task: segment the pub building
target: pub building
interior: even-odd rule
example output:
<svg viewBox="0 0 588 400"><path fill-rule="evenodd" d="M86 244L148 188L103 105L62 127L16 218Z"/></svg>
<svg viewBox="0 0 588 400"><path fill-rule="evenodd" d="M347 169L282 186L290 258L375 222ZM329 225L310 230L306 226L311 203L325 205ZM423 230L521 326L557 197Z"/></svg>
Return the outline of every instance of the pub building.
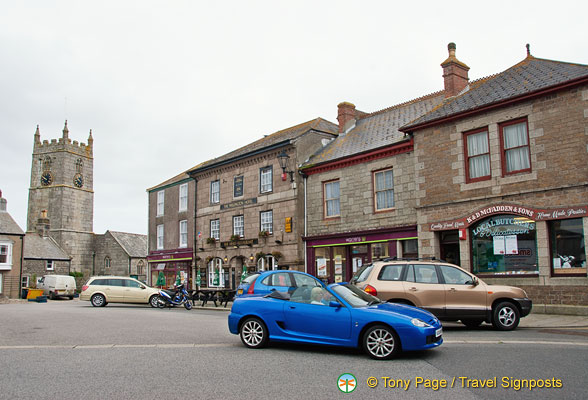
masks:
<svg viewBox="0 0 588 400"><path fill-rule="evenodd" d="M190 288L192 281L193 248L181 248L175 249L155 251L150 252L147 258L149 264L150 278L150 282L152 286L156 286L158 279L161 283L160 275L163 274L165 281L165 286L170 287L175 283L179 274L182 282L187 281Z"/></svg>

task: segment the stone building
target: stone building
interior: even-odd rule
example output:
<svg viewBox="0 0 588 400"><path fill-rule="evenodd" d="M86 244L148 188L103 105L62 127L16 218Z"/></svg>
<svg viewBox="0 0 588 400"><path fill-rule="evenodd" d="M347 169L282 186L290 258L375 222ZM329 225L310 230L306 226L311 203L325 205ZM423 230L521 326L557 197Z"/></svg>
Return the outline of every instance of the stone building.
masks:
<svg viewBox="0 0 588 400"><path fill-rule="evenodd" d="M345 102L338 105L339 136L309 159L299 170L303 173L306 193L307 229L304 236L308 272L328 282L349 281L355 272L363 265L377 259L397 256L414 257L418 256L415 170L413 148L413 138L399 131L400 126L433 109L443 100L443 92L437 92L402 104L371 113L359 112L352 103Z"/></svg>
<svg viewBox="0 0 588 400"><path fill-rule="evenodd" d="M588 66L537 58L527 50L527 58L499 74L469 82L468 67L455 57L455 45L449 44L449 58L442 64L446 88L445 99L436 109L402 127L401 131L414 138L416 201L420 256L452 257L465 268L491 283L513 285L524 288L535 303L549 310L568 312L576 306L588 306L588 283L586 262L588 215Z"/></svg>
<svg viewBox="0 0 588 400"><path fill-rule="evenodd" d="M34 285L31 278L49 274L83 273L83 277L78 277L78 286L94 274L111 274L130 275L145 279L146 275L147 237L143 235L108 231L102 235L93 234L93 201L94 197L93 156L93 139L91 130L86 144L70 139L66 120L61 138L42 141L39 126L35 131L32 159L24 259L22 281L23 285Z"/></svg>
<svg viewBox="0 0 588 400"><path fill-rule="evenodd" d="M148 227L148 283L154 286L160 273L164 274L166 285L175 282L178 274L192 280L194 264L193 257L194 229L195 183L185 171L165 181L160 184L148 189L149 219Z"/></svg>
<svg viewBox="0 0 588 400"><path fill-rule="evenodd" d="M302 162L337 135L337 126L325 120L319 118L279 131L222 156L203 163L187 172L195 181L196 204L195 249L197 270L202 273L202 286L236 288L244 270L269 270L278 268L304 270L304 259L301 236L304 231L304 193L301 189L301 178L295 171Z"/></svg>
<svg viewBox="0 0 588 400"><path fill-rule="evenodd" d="M2 197L2 193L0 190L0 298L18 298L20 295L20 283L22 267L23 242L25 234L7 211L7 200Z"/></svg>

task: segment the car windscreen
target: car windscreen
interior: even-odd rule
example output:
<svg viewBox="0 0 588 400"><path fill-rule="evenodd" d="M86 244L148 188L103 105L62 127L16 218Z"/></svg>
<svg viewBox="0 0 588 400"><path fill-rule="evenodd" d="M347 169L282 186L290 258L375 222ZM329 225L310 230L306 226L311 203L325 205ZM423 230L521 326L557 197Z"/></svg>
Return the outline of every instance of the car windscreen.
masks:
<svg viewBox="0 0 588 400"><path fill-rule="evenodd" d="M373 296L354 286L349 284L343 284L339 285L335 285L331 287L334 292L354 308L359 307L364 307L369 305L376 304L382 302L378 298Z"/></svg>
<svg viewBox="0 0 588 400"><path fill-rule="evenodd" d="M259 275L260 274L252 274L247 276L243 279L241 283L249 284L255 280Z"/></svg>
<svg viewBox="0 0 588 400"><path fill-rule="evenodd" d="M366 280L370 274L373 268L373 264L367 264L363 266L360 269L351 280L351 284L352 283L362 282Z"/></svg>

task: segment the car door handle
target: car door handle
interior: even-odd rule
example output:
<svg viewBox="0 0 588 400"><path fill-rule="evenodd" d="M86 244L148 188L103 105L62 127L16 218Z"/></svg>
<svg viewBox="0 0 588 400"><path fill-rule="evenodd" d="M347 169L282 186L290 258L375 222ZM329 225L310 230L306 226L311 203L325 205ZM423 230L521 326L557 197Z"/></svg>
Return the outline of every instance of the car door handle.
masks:
<svg viewBox="0 0 588 400"><path fill-rule="evenodd" d="M408 289L411 291L415 291L419 290L415 287L412 287Z"/></svg>
<svg viewBox="0 0 588 400"><path fill-rule="evenodd" d="M453 288L448 289L452 292L455 292L458 291L454 288Z"/></svg>
<svg viewBox="0 0 588 400"><path fill-rule="evenodd" d="M293 306L289 306L290 309L294 309L297 307Z"/></svg>

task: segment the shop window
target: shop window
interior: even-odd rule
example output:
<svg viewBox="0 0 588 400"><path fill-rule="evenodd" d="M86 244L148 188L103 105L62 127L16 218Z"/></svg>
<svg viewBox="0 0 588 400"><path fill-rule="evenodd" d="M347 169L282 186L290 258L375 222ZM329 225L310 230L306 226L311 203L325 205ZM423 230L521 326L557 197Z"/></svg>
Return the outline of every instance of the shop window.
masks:
<svg viewBox="0 0 588 400"><path fill-rule="evenodd" d="M390 256L389 247L389 243L387 242L384 242L380 243L372 243L371 246L372 256L372 260L376 260L380 259L389 258Z"/></svg>
<svg viewBox="0 0 588 400"><path fill-rule="evenodd" d="M465 149L466 179L467 183L490 179L491 175L489 142L487 129L485 129L464 133Z"/></svg>
<svg viewBox="0 0 588 400"><path fill-rule="evenodd" d="M403 240L401 241L402 249L402 258L411 259L418 259L418 243L417 239L409 239L407 240Z"/></svg>
<svg viewBox="0 0 588 400"><path fill-rule="evenodd" d="M330 252L328 247L320 247L315 249L315 255L316 277L325 279L329 276L330 262Z"/></svg>
<svg viewBox="0 0 588 400"><path fill-rule="evenodd" d="M476 274L513 275L538 274L537 248L536 237L536 225L534 221L524 217L513 215L496 215L478 222L470 227L470 235L472 239L473 271Z"/></svg>
<svg viewBox="0 0 588 400"><path fill-rule="evenodd" d="M552 271L554 276L561 275L580 275L587 276L586 256L585 241L583 229L583 222L582 218L576 218L574 219L569 219L550 221L548 223L550 242L552 266Z"/></svg>
<svg viewBox="0 0 588 400"><path fill-rule="evenodd" d="M527 124L527 119L511 121L499 125L500 133L502 157L503 175L525 172L531 172L529 142Z"/></svg>
<svg viewBox="0 0 588 400"><path fill-rule="evenodd" d="M346 259L346 248L343 246L337 246L333 248L333 254L334 276L334 280L337 284L346 280L346 274L347 270Z"/></svg>

